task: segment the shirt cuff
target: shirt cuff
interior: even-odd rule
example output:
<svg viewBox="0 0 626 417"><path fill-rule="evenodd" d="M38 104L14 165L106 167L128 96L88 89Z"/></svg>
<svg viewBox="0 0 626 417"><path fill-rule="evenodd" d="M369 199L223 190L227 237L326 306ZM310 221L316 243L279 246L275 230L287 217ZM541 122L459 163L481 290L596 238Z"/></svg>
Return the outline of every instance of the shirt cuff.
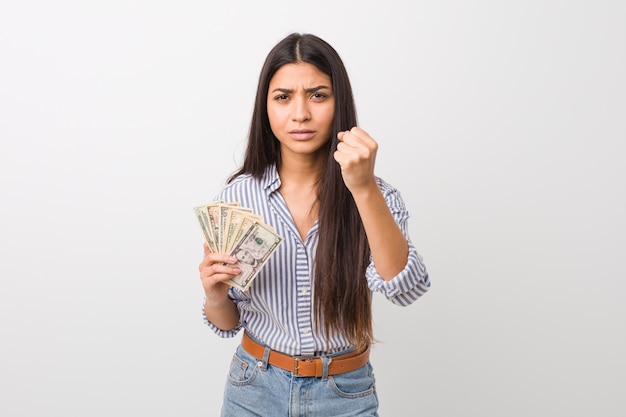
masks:
<svg viewBox="0 0 626 417"><path fill-rule="evenodd" d="M407 264L404 269L389 281L384 280L377 271L373 262L367 267L366 276L370 290L381 293L388 299L395 304L402 306L408 306L427 292L430 287L430 280L421 256L411 242L409 242L409 251Z"/></svg>
<svg viewBox="0 0 626 417"><path fill-rule="evenodd" d="M205 313L204 308L206 304L206 297L204 297L202 305L202 317L205 324L215 333L222 338L231 338L235 336L240 331L242 327L241 322L234 328L230 330L226 331L221 329L217 327L211 322L207 318Z"/></svg>

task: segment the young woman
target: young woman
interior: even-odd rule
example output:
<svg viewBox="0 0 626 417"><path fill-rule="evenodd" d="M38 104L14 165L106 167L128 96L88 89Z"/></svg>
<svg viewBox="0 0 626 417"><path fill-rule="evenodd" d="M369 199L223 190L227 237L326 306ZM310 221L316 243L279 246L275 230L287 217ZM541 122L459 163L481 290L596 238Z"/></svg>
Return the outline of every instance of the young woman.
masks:
<svg viewBox="0 0 626 417"><path fill-rule="evenodd" d="M338 53L325 41L311 34L291 34L277 44L270 52L261 71L244 162L215 199L237 202L259 214L284 240L245 293L223 282L240 273L236 258L223 253L212 253L205 243L204 258L199 268L205 295L204 315L207 325L221 337L232 337L244 329L243 339L232 360L224 395L222 416L377 416L378 402L368 350L373 341L371 309L371 292L378 291L395 304L404 306L414 302L430 288L430 282L421 257L408 238L408 212L398 191L374 174L377 142L357 125L356 111L348 75Z"/></svg>

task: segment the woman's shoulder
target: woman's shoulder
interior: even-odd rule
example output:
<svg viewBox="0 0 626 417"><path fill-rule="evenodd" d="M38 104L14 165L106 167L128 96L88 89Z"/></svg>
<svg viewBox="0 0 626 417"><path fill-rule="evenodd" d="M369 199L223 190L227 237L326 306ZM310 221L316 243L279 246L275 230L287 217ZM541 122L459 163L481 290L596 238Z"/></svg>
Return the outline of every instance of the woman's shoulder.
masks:
<svg viewBox="0 0 626 417"><path fill-rule="evenodd" d="M256 196L267 194L267 189L271 187L278 175L272 175L272 171L268 169L268 172L264 175L260 177L254 176L249 173L245 173L238 175L230 180L223 188L217 197L217 199L228 200L253 198Z"/></svg>
<svg viewBox="0 0 626 417"><path fill-rule="evenodd" d="M233 178L233 179L226 183L224 189L229 188L234 188L243 186L247 184L249 184L255 181L255 179L252 175L248 173L244 173L237 176Z"/></svg>
<svg viewBox="0 0 626 417"><path fill-rule="evenodd" d="M234 188L249 187L266 188L276 181L278 180L278 174L276 169L274 166L270 166L265 169L264 175L259 176L255 176L250 173L244 173L237 176L233 178L230 182L226 184L225 188Z"/></svg>
<svg viewBox="0 0 626 417"><path fill-rule="evenodd" d="M258 180L249 174L240 174L225 184L220 193L221 195L244 192L257 188Z"/></svg>

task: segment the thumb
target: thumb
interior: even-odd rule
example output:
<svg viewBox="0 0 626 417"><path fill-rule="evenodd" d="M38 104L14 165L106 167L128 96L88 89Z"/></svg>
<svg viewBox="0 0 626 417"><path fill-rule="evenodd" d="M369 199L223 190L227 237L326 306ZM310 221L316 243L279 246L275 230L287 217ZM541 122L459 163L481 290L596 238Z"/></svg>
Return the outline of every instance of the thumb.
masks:
<svg viewBox="0 0 626 417"><path fill-rule="evenodd" d="M205 256L209 254L210 252L211 254L211 251L207 243L205 242L203 246L204 246L204 254Z"/></svg>

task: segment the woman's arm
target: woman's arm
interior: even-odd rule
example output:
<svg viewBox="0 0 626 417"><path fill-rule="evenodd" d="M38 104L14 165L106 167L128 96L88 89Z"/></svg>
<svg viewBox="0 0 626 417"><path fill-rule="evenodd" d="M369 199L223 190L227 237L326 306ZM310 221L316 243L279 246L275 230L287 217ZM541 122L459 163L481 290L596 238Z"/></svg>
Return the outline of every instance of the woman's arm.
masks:
<svg viewBox="0 0 626 417"><path fill-rule="evenodd" d="M378 146L375 140L368 135L364 130L354 126L351 130L338 133L339 143L334 157L341 167L344 182L352 194L360 214L369 243L372 257L377 271L383 279L390 280L400 272L406 266L408 258L408 244L407 240L396 223L377 184L374 173L375 159Z"/></svg>

